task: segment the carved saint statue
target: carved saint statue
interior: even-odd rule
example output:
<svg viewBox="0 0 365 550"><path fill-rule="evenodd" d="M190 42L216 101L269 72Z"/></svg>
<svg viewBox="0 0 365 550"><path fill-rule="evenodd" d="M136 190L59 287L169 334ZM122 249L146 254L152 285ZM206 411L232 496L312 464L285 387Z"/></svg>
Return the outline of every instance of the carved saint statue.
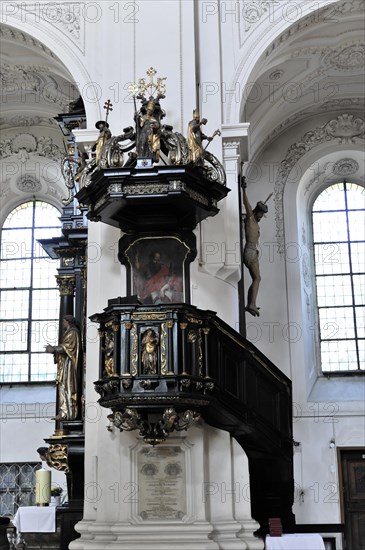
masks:
<svg viewBox="0 0 365 550"><path fill-rule="evenodd" d="M189 162L198 165L202 165L204 157L204 150L202 144L202 140L212 141L213 137L209 137L204 134L201 130L201 126L207 124L207 118L200 119L199 111L196 108L193 113L193 119L189 122L187 130L187 141L189 152Z"/></svg>
<svg viewBox="0 0 365 550"><path fill-rule="evenodd" d="M105 356L104 363L106 374L109 376L115 376L114 353L114 333L107 330L105 338L105 346L104 350Z"/></svg>
<svg viewBox="0 0 365 550"><path fill-rule="evenodd" d="M153 162L158 162L160 157L160 147L161 125L160 119L164 114L157 100L150 99L146 105L135 115L136 125L136 149L138 158L152 158Z"/></svg>
<svg viewBox="0 0 365 550"><path fill-rule="evenodd" d="M57 346L47 345L45 349L46 353L53 353L55 361L57 364L57 373L56 382L58 390L58 411L55 420L73 420L77 418L78 412L78 367L80 351L80 333L76 325L76 321L74 317L70 315L65 315L63 319L63 324L64 332L61 344Z"/></svg>
<svg viewBox="0 0 365 550"><path fill-rule="evenodd" d="M153 329L149 328L144 332L142 339L142 357L141 357L143 369L143 374L157 374L157 349L159 338L157 333Z"/></svg>
<svg viewBox="0 0 365 550"><path fill-rule="evenodd" d="M95 152L95 159L97 166L102 158L101 157L102 149L104 145L111 137L111 133L109 129L109 124L105 121L98 121L95 126L100 132L96 142L93 147L93 149Z"/></svg>

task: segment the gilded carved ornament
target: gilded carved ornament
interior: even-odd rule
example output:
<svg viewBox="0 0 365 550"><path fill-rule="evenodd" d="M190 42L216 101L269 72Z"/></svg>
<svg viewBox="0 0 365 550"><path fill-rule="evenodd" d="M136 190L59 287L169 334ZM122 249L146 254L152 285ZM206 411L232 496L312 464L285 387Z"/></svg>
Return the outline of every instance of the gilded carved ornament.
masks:
<svg viewBox="0 0 365 550"><path fill-rule="evenodd" d="M89 152L80 157L71 152L62 158L62 171L69 196L62 201L65 205L70 203L79 190L90 185L94 174L100 169L124 167L129 168L141 168L150 167L162 161L168 165L189 165L196 169L203 170L205 177L213 183L226 184L226 175L222 164L211 152L207 151L210 142L221 133L219 129L215 130L211 136L205 136L201 127L207 123L207 119L201 117L196 109L193 113L193 118L188 125L186 138L179 132L174 132L172 126L161 122L166 115L160 104L160 100L165 98L166 84L166 77L159 77L155 80L156 71L152 66L147 72L148 79L142 77L135 83L130 84L128 89L134 100L134 125L124 127L120 135L112 136L107 119L112 107L110 100L105 101L106 118L94 124L99 130L99 136ZM168 193L170 184L153 184L149 186L130 184L121 187L117 184L111 184L108 193L148 194L161 192ZM189 189L187 191L195 201L209 206L209 202L203 194ZM105 201L105 196L101 196L93 209L101 207ZM137 108L136 99L141 100L141 107ZM204 139L208 143L203 145Z"/></svg>
<svg viewBox="0 0 365 550"><path fill-rule="evenodd" d="M76 279L74 275L71 276L67 275L57 275L56 278L57 285L59 288L60 296L73 296L74 294L75 289Z"/></svg>
<svg viewBox="0 0 365 550"><path fill-rule="evenodd" d="M68 449L67 445L61 444L51 444L48 449L47 456L47 464L53 468L60 471L67 473L69 472L68 459Z"/></svg>

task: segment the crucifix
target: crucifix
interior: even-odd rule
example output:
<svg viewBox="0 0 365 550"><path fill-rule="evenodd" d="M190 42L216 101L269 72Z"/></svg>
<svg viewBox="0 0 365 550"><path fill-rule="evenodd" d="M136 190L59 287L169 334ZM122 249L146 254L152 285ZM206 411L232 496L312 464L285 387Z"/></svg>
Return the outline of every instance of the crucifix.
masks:
<svg viewBox="0 0 365 550"><path fill-rule="evenodd" d="M113 110L113 105L110 100L109 98L104 104L104 107L103 107L106 111L106 118L105 122L107 122L108 118L109 112Z"/></svg>

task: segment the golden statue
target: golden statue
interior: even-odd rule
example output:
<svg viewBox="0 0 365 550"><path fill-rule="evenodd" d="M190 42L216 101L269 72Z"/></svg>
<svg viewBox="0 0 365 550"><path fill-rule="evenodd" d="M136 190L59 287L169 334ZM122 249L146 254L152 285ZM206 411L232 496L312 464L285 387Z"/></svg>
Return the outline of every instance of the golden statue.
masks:
<svg viewBox="0 0 365 550"><path fill-rule="evenodd" d="M202 144L202 140L208 140L208 142L212 141L213 137L209 137L204 134L201 130L201 126L207 124L207 119L205 118L200 119L199 111L196 108L193 113L193 119L189 122L187 130L187 141L189 152L189 163L197 164L202 165L204 157L204 150Z"/></svg>
<svg viewBox="0 0 365 550"><path fill-rule="evenodd" d="M142 357L141 357L143 368L143 374L157 374L157 349L159 338L155 331L149 327L144 333L142 339Z"/></svg>
<svg viewBox="0 0 365 550"><path fill-rule="evenodd" d="M78 374L80 347L80 333L76 325L76 321L74 317L70 315L65 315L63 319L63 324L64 332L61 344L57 346L47 345L45 349L46 353L53 353L55 361L57 364L57 373L56 382L58 390L58 411L55 420L73 420L77 418L78 412Z"/></svg>
<svg viewBox="0 0 365 550"><path fill-rule="evenodd" d="M115 376L114 353L114 333L111 333L108 331L105 338L105 348L104 350L105 354L105 358L104 362L105 370L108 376Z"/></svg>
<svg viewBox="0 0 365 550"><path fill-rule="evenodd" d="M97 166L101 159L102 148L107 141L112 137L111 133L109 129L109 124L105 121L98 121L95 126L100 132L96 142L93 147L93 149L95 152L95 159Z"/></svg>

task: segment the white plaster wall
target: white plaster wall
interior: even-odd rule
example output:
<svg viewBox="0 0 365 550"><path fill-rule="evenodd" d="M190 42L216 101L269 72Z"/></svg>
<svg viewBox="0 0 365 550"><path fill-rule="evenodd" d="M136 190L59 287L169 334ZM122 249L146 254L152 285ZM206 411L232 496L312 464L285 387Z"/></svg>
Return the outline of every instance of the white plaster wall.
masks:
<svg viewBox="0 0 365 550"><path fill-rule="evenodd" d="M298 523L342 523L340 501L342 490L339 484L339 456L337 452L341 447L360 448L364 446L365 432L364 410L365 382L362 377L324 377L320 375L317 326L314 309L315 305L313 274L305 280L303 276L303 254L307 254L312 261L310 245L311 236L310 207L314 196L326 185L340 180L330 172L334 162L344 158L357 159L360 168L350 181L363 182L364 158L360 151L361 145L357 143L343 145L339 148L336 142L321 143L300 159L286 185L283 202L285 233L285 243L292 242L297 243L298 261L293 261L286 255L286 278L288 302L288 322L299 327L300 339L288 342L290 357L290 369L293 386L294 440L301 443L294 453L295 497L294 511ZM296 142L309 130L312 123L312 130L337 117L330 113L325 116L293 128L279 142L287 147ZM338 547L342 548L341 537L337 536ZM310 260L306 267L312 270L314 266ZM335 442L335 447L328 446L332 438Z"/></svg>
<svg viewBox="0 0 365 550"><path fill-rule="evenodd" d="M94 383L99 377L99 344L98 325L88 320L86 351L87 360L86 365L85 424L85 518L90 519L95 517L99 495L98 461L104 462L104 452L113 457L113 450L110 445L107 437L108 433L106 429L108 422L106 418L108 412L97 404L98 396L94 389ZM118 230L100 223L89 223L88 245L88 272L87 293L88 299L87 316L102 312L107 305L109 299L125 295L125 270L117 260L117 244L122 232Z"/></svg>
<svg viewBox="0 0 365 550"><path fill-rule="evenodd" d="M343 414L341 410L341 403L336 404L339 408L335 416L331 418L330 414L334 407L316 403L311 406L312 417L296 418L294 425L294 439L301 444L295 448L294 461L295 485L295 503L293 509L298 523L340 523L345 518L341 517L340 507L342 492L339 477L340 466L338 452L343 448L364 448L365 441L364 411L354 414ZM335 442L335 447L330 447L331 439Z"/></svg>
<svg viewBox="0 0 365 550"><path fill-rule="evenodd" d="M54 433L54 422L52 418L55 413L55 387L43 386L26 387L16 385L12 387L4 386L0 388L0 463L41 462L36 448L48 445L43 441ZM51 468L52 482L61 486L66 494L67 490L65 474Z"/></svg>

